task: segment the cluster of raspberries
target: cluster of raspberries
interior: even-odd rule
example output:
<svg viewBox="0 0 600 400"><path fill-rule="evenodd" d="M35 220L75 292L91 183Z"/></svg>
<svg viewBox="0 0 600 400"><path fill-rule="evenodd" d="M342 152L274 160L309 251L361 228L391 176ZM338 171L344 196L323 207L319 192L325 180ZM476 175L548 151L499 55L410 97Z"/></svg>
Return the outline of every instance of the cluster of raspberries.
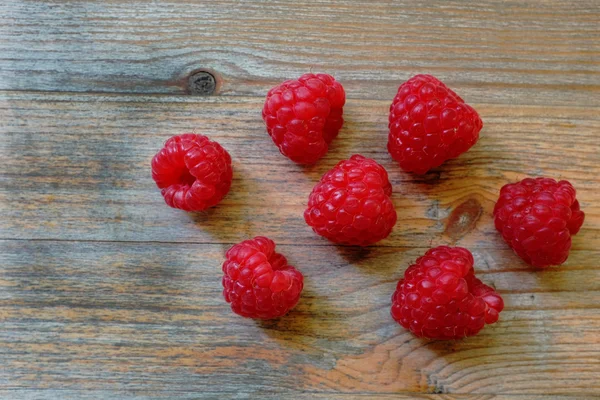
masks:
<svg viewBox="0 0 600 400"><path fill-rule="evenodd" d="M405 271L392 296L391 315L398 323L418 336L439 339L457 339L477 334L485 325L495 323L504 306L502 296L475 277L473 255L465 248L441 246L429 250ZM390 107L388 151L404 171L422 174L467 151L477 142L483 123L477 112L442 82L430 75L418 75L401 84ZM371 245L389 236L397 220L387 171L374 160L358 154L340 162L323 176L309 195L304 220L316 233L335 243L359 246ZM568 257L572 236L578 232L584 220L573 186L568 182L545 178L527 179L503 186L493 212L495 227L515 253L532 266L542 268L563 263ZM268 92L262 114L268 133L283 155L297 163L312 164L324 156L343 125L344 88L332 76L325 74L306 74L295 80L285 81ZM224 296L234 312L248 318L268 319L282 317L298 303L303 287L303 275L275 250L275 242L265 237L256 237L233 246L227 253L222 267ZM231 157L221 145L200 134L182 134L169 139L152 160L152 175L168 206L188 211L202 211L219 203L229 191L232 179Z"/></svg>

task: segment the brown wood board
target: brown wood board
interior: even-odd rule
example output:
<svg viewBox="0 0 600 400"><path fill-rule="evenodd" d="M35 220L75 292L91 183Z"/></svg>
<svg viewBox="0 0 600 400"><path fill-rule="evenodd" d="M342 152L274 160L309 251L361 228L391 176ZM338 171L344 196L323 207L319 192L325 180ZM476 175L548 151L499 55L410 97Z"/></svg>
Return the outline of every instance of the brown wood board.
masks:
<svg viewBox="0 0 600 400"><path fill-rule="evenodd" d="M600 394L600 105L599 97L600 56L599 4L595 1L485 2L249 1L245 2L15 1L0 3L0 386L0 399L166 398L278 398L558 399L582 399ZM471 338L455 342L434 342L413 337L389 317L390 296L407 266L432 245L463 245L474 253L478 275L503 295L506 305L499 322ZM479 142L469 152L422 176L402 172L386 151L388 109L399 83L416 73L432 73L446 82L479 111L485 124ZM374 158L388 169L399 220L390 238L366 249L333 245L313 233L302 217L308 194L323 173L355 152ZM494 229L491 213L501 185L540 174L572 181L587 219L564 266L535 272L514 255ZM260 112L266 91L277 82L309 71L333 73L346 87L345 125L324 159L310 167L297 166L281 156L265 132ZM221 296L220 267L226 248L259 233L270 237L307 279L301 302L288 316L277 321L256 322L233 315ZM150 175L150 159L170 135L192 131L205 134L220 142L233 156L234 178L231 193L214 209L192 215L166 207ZM206 69L216 75L216 95L204 97L189 95L189 74Z"/></svg>

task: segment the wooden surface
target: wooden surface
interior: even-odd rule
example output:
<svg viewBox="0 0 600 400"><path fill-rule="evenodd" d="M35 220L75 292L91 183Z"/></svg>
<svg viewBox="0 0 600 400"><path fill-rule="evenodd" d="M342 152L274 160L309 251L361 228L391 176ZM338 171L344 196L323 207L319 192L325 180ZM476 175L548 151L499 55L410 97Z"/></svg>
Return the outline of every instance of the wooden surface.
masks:
<svg viewBox="0 0 600 400"><path fill-rule="evenodd" d="M0 399L296 398L301 399L584 399L600 394L600 3L596 1L485 2L411 1L244 1L5 1L0 4L0 345ZM390 295L406 267L429 247L442 244L461 245L473 250L478 275L502 294L507 304L499 322L472 338L456 342L435 342L414 338L389 317ZM478 110L485 124L479 143L469 152L422 177L402 172L385 151L388 107L400 82L419 72L436 74ZM321 175L339 160L357 152L377 159L390 173L399 221L390 238L368 249L332 245L312 233L301 217L309 191ZM543 272L532 271L512 253L493 228L491 213L499 188L507 182L538 174L567 179L574 183L587 218L566 264ZM343 83L348 93L344 128L327 156L314 167L298 167L280 155L266 134L259 114L264 95L272 85L310 70L332 73ZM281 320L259 323L232 315L220 294L220 265L226 248L258 233L270 236L306 277L306 287L297 309ZM149 160L170 135L194 130L219 141L232 154L235 174L231 192L216 209L190 215L166 207L150 176ZM202 97L188 95L189 74L207 68L217 75L218 95Z"/></svg>

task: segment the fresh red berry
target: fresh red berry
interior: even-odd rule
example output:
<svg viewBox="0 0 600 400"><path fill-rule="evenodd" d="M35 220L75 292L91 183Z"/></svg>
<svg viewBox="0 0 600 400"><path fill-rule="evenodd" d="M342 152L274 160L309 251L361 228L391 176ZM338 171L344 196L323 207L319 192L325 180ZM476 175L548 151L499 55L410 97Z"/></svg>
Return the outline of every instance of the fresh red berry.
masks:
<svg viewBox="0 0 600 400"><path fill-rule="evenodd" d="M471 148L477 141L483 124L477 112L463 101L460 97L443 83L431 75L416 75L401 85L390 107L389 126L388 150L391 155L405 171L423 174L429 170L440 165L447 160L457 157Z"/></svg>
<svg viewBox="0 0 600 400"><path fill-rule="evenodd" d="M171 137L154 157L152 161L152 177L160 189L165 201L169 206L187 211L201 211L213 206L220 202L230 189L232 178L231 158L227 151L220 145L202 135L189 133Z"/></svg>
<svg viewBox="0 0 600 400"><path fill-rule="evenodd" d="M336 243L363 246L370 245L387 237L396 223L397 217L391 198L392 188L386 171L383 167L373 160L360 155L354 155L348 160L340 161L336 166L325 174L313 189L309 197L308 206L304 213L305 222L318 234Z"/></svg>
<svg viewBox="0 0 600 400"><path fill-rule="evenodd" d="M303 286L303 275L292 266L288 265L286 258L275 251L275 242L265 237L256 237L235 245L226 252L226 259L222 268L224 275L222 281L224 298L228 302L235 313L245 317L259 319L270 319L280 317L284 315L298 303Z"/></svg>
<svg viewBox="0 0 600 400"><path fill-rule="evenodd" d="M302 75L298 80L288 80L273 88L268 92L262 113L269 134L281 153L296 163L305 164L314 163L326 154L330 143L337 135L343 124L343 106L345 102L345 93L342 85L331 76L326 74L314 74L310 73Z"/></svg>
<svg viewBox="0 0 600 400"><path fill-rule="evenodd" d="M493 212L496 229L501 233L504 239L509 245L524 261L533 266L542 268L563 263L568 257L572 242L571 236L576 234L582 226L585 214L581 211L574 187L567 181L557 181L549 178L527 178L519 182L503 186Z"/></svg>
<svg viewBox="0 0 600 400"><path fill-rule="evenodd" d="M473 266L474 262L472 254L465 248L441 246L429 250L405 271L404 278L399 281L392 297L391 315L398 323L418 336L434 339L459 339L477 334L486 324L492 324L497 321L504 306L502 297L493 289L475 277Z"/></svg>

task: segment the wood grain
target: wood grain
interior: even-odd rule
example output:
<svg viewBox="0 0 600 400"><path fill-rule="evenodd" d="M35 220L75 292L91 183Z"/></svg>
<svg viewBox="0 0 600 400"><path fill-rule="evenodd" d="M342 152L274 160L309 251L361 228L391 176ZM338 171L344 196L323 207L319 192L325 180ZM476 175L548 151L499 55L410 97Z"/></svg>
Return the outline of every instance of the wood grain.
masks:
<svg viewBox="0 0 600 400"><path fill-rule="evenodd" d="M426 399L430 400L587 399L600 395L600 38L598 1L545 0L541 2L385 1L163 1L8 0L0 6L0 399L282 399ZM478 275L502 294L507 305L499 323L484 329L479 336L456 342L435 342L414 338L389 317L390 295L406 267L429 247L442 244L467 246L474 253ZM386 152L388 106L400 82L417 72L433 73L454 88L478 110L485 124L480 141L471 151L421 177L402 172ZM327 169L356 152L379 160L389 172L399 221L390 238L366 249L333 245L312 233L301 217L309 191ZM571 180L587 217L566 264L537 273L522 263L495 232L490 214L502 184L541 174ZM298 167L280 155L265 132L260 113L264 95L272 85L310 70L331 72L346 86L345 126L326 157L313 167ZM220 293L220 265L226 248L253 235L268 234L307 280L300 304L284 319L257 323L231 314ZM150 176L149 161L169 136L190 130L205 134L225 145L234 160L233 189L220 205L204 213L189 214L166 207ZM218 96L188 96L188 75L207 68L217 76Z"/></svg>
<svg viewBox="0 0 600 400"><path fill-rule="evenodd" d="M534 274L524 269L515 271L510 251L474 251L479 274L502 293L507 304L500 323L487 328L480 335L461 342L430 342L412 337L389 318L389 297L407 264L425 250L418 248L400 250L375 246L366 256L361 248L283 245L278 248L305 273L307 283L301 302L289 316L273 322L257 323L231 315L220 295L220 266L223 250L220 245L196 244L96 243L15 240L1 242L2 321L3 365L0 381L11 381L13 388L41 387L49 389L105 389L152 390L172 386L187 392L214 385L225 393L237 391L238 385L257 391L303 389L310 391L375 392L537 393L542 392L591 394L598 390L600 344L597 305L600 300L600 269L595 262L600 252L573 252L568 265L544 274Z"/></svg>
<svg viewBox="0 0 600 400"><path fill-rule="evenodd" d="M444 394L440 395L432 394L427 395L410 393L410 395L392 394L380 394L364 393L360 394L350 393L337 394L333 393L298 392L293 394L295 399L302 400L324 399L329 400L361 400L374 398L384 400L516 400L588 400L590 397L569 395L545 396L497 395L478 395ZM165 392L93 390L27 390L18 391L23 395L22 399L29 400L38 400L50 398L74 398L82 400L104 398L116 398L128 400L135 399L135 400L150 399L154 400L161 399L169 400L174 398L186 400L199 398L199 392L187 392L178 390ZM225 394L217 391L213 392L202 390L203 397L223 399L233 399L242 400L256 398L254 392L238 392L234 394ZM282 395L278 393L261 394L260 398L267 400L280 400ZM0 396L14 396L15 391L7 390L0 390ZM50 393L50 397L46 396Z"/></svg>
<svg viewBox="0 0 600 400"><path fill-rule="evenodd" d="M291 0L211 1L172 0L157 3L138 0L87 1L60 0L56 1L6 1L0 4L0 14L6 22L0 27L0 89L23 90L153 93L184 94L187 90L187 76L196 69L209 68L222 77L221 95L265 95L265 88L310 70L331 72L344 84L351 98L391 99L401 81L418 72L433 73L473 102L548 105L587 104L600 106L600 31L598 27L600 4L597 0L524 2L483 1L479 2L451 1L321 1L310 4Z"/></svg>
<svg viewBox="0 0 600 400"><path fill-rule="evenodd" d="M578 190L578 197L587 215L587 221L573 243L576 249L595 250L600 247L600 206L598 202L600 143L597 139L600 123L599 114L577 107L536 107L476 104L486 124L480 141L471 151L422 177L403 173L386 152L387 129L386 124L387 102L373 100L351 101L346 107L346 124L324 160L312 167L297 166L281 156L266 133L260 115L261 99L238 97L183 98L171 97L110 96L5 92L0 97L0 117L4 122L4 140L0 145L0 153L5 161L0 213L8 217L0 229L0 238L197 242L202 243L234 243L244 238L262 233L270 235L277 243L328 245L327 241L315 235L305 223L302 216L310 190L322 174L342 159L359 152L380 161L389 172L394 189L393 198L401 221L383 246L421 246L425 243L475 245L481 248L506 248L491 222L491 212L501 185L528 176L548 175L570 180ZM149 173L150 159L171 134L193 130L209 135L230 151L234 161L234 181L232 191L218 207L201 214L191 214L167 208ZM552 143L539 139L552 134ZM469 223L463 227L453 222Z"/></svg>

